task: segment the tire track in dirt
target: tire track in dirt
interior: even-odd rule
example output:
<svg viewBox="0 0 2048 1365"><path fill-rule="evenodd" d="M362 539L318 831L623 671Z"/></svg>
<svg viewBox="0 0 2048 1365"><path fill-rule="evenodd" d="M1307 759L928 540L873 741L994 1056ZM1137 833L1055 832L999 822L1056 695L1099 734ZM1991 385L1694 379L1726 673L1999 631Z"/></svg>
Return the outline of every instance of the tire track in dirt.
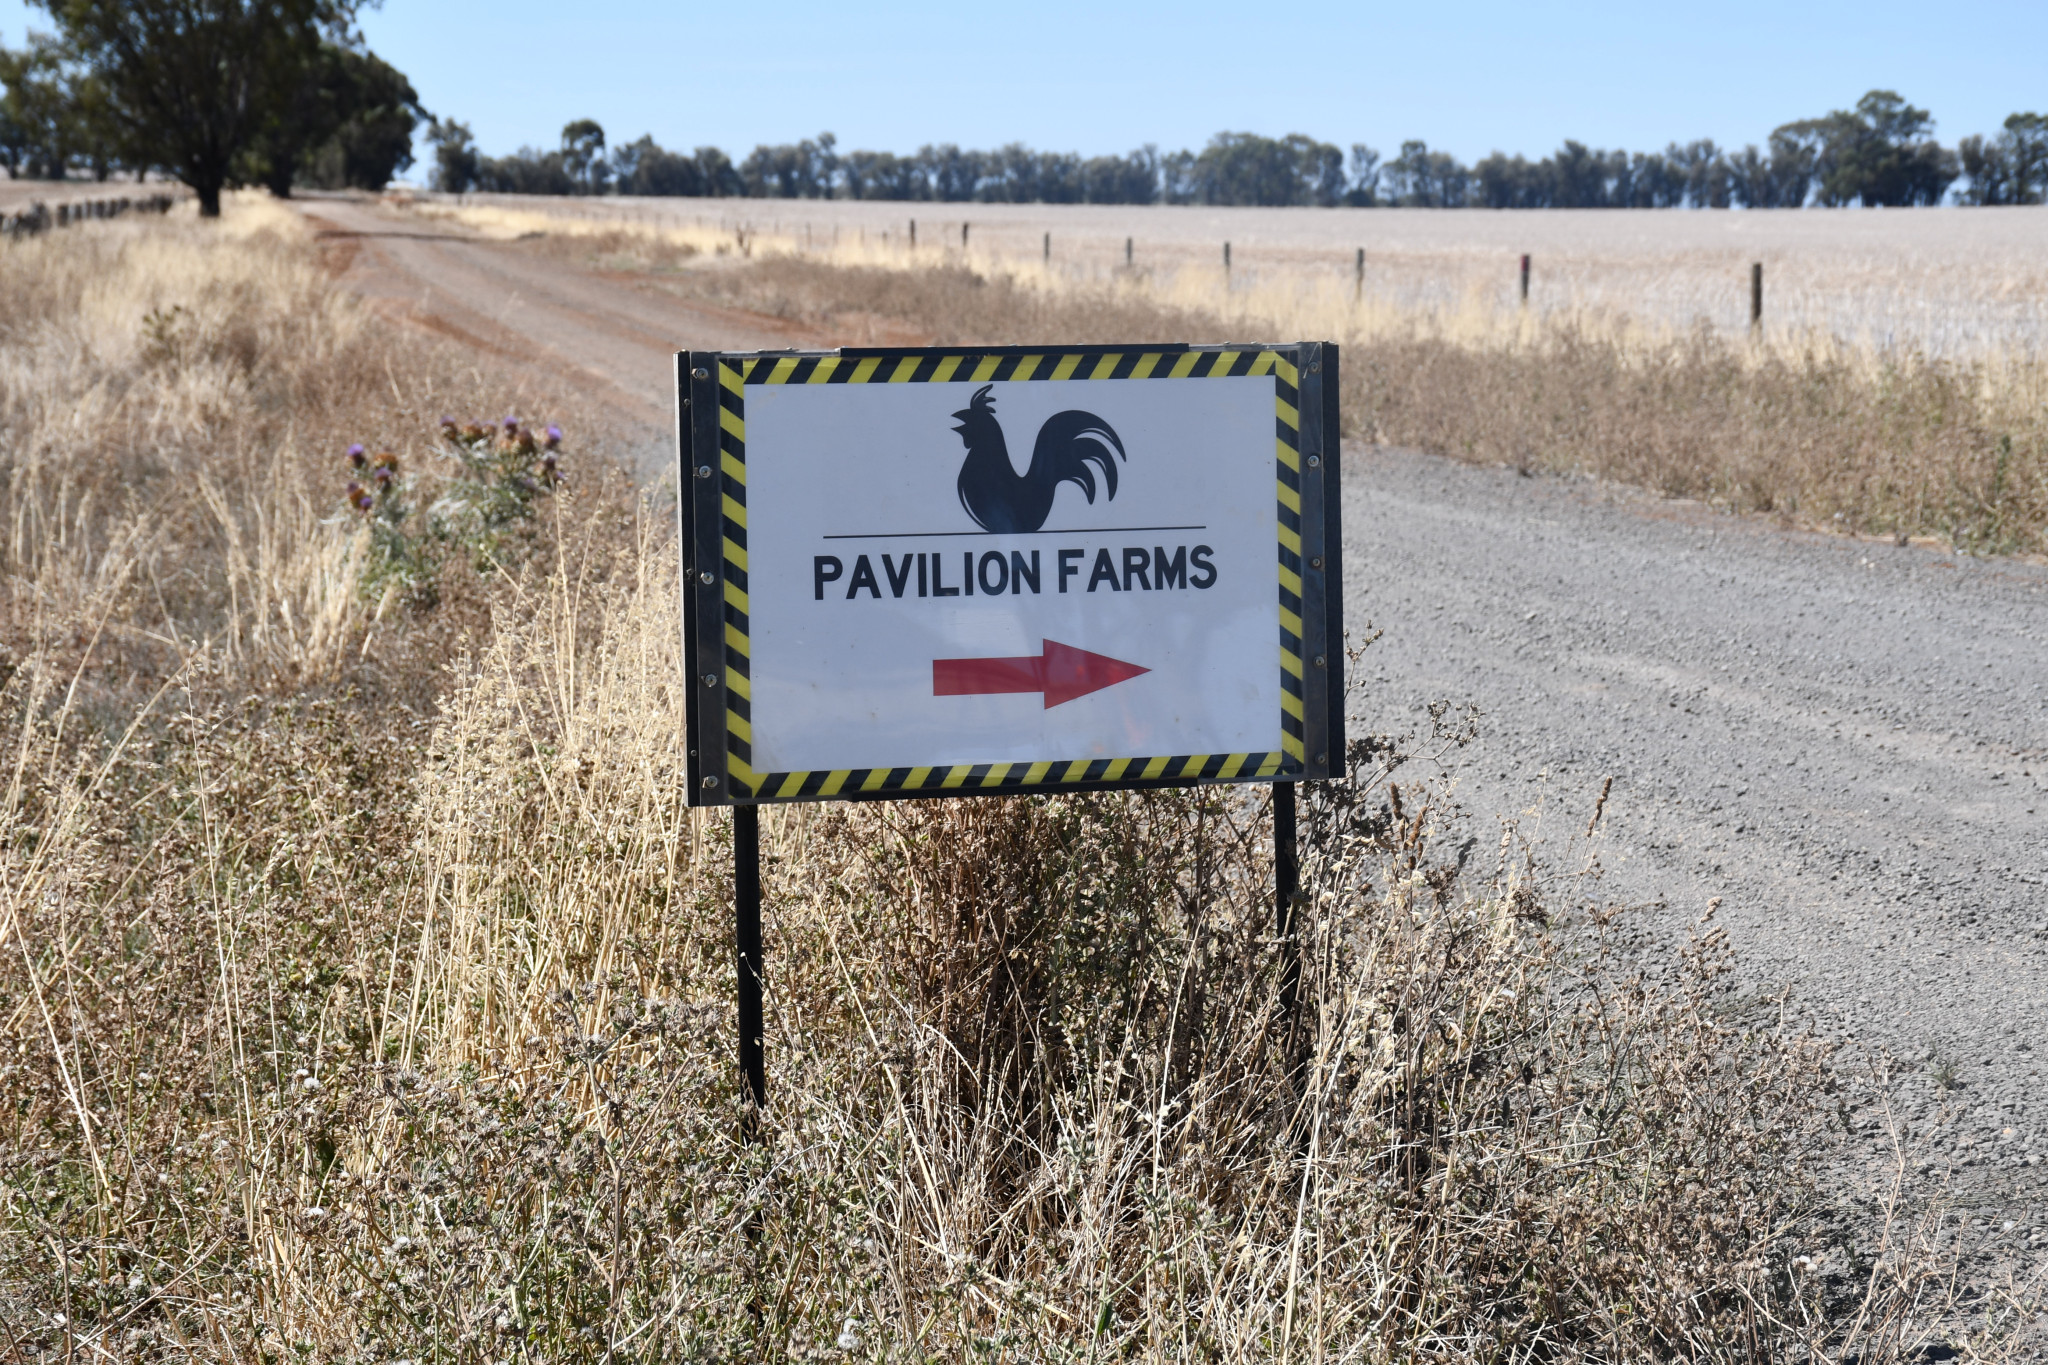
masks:
<svg viewBox="0 0 2048 1365"><path fill-rule="evenodd" d="M431 223L352 197L328 196L295 201L343 283L386 313L476 349L516 368L575 380L597 395L615 420L626 457L651 474L673 459L673 354L680 349L769 349L822 344L802 329L775 319L697 304L652 286L593 272L449 224Z"/></svg>

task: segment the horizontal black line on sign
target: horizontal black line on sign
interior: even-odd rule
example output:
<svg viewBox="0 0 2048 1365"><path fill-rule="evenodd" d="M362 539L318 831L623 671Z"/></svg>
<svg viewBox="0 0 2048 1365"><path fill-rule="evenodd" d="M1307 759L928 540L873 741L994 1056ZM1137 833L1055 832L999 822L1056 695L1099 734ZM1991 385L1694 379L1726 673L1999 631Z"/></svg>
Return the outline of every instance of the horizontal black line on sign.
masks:
<svg viewBox="0 0 2048 1365"><path fill-rule="evenodd" d="M1205 530L1206 524L1198 525L1132 526L1093 528L1081 528L1008 532L963 532L879 533L860 533L832 534L821 536L823 540L903 538L972 537L988 537L1004 535L1065 535L1074 536L1120 532Z"/></svg>
<svg viewBox="0 0 2048 1365"><path fill-rule="evenodd" d="M1192 349L1212 349L1192 346L1185 343L1119 344L1092 346L1069 346L1043 345L1021 346L915 347L843 347L835 353L844 359L891 358L914 356L948 357L956 355L965 357L1085 354L1096 355L1127 352L1142 353L1180 354ZM762 355L778 355L783 353L763 351ZM1215 349L1241 349L1236 346ZM1275 347L1262 347L1258 349L1280 349Z"/></svg>

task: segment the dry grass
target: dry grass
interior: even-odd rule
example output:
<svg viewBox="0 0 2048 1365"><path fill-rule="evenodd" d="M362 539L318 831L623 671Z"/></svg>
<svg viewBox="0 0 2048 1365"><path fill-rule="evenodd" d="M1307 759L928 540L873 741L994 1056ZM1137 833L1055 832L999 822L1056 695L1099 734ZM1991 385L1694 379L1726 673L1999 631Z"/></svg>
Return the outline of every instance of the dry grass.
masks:
<svg viewBox="0 0 2048 1365"><path fill-rule="evenodd" d="M1780 326L1755 339L1704 322L1688 330L1599 307L1562 306L1528 312L1474 294L1439 304L1415 304L1294 270L1228 285L1218 269L1081 274L1041 263L932 247L912 253L873 240L804 250L802 241L596 217L557 220L556 236L535 246L656 274L680 291L799 321L851 344L1081 342L1320 337L1344 342L1346 431L1355 437L1521 468L1591 473L1726 507L1857 534L1934 537L1965 552L2048 554L2048 359L2033 351L1994 347L1944 361L1915 348ZM424 207L485 225L508 221L512 209ZM541 231L547 215L529 209L516 219L521 233Z"/></svg>
<svg viewBox="0 0 2048 1365"><path fill-rule="evenodd" d="M452 557L398 598L365 591L361 522L338 516L341 440L367 434L424 472L432 412L503 406L462 357L385 330L333 291L288 222L239 205L222 225L91 226L0 258L12 326L0 335L0 468L11 485L0 747L0 1322L12 1359L1411 1360L1905 1358L1937 1339L1989 1358L2008 1345L2019 1298L1949 1281L1956 1261L1904 1216L1864 1236L1822 1181L1840 1076L1796 1018L1722 1010L1725 947L1709 923L1657 980L1613 952L1586 841L1544 874L1513 834L1475 854L1435 762L1472 729L1446 709L1424 735L1355 745L1354 780L1305 795L1304 1011L1285 1016L1259 801L1217 792L777 810L768 817L771 1108L748 1115L730 1062L729 822L683 807L676 572L665 522L587 470L543 508L516 558Z"/></svg>

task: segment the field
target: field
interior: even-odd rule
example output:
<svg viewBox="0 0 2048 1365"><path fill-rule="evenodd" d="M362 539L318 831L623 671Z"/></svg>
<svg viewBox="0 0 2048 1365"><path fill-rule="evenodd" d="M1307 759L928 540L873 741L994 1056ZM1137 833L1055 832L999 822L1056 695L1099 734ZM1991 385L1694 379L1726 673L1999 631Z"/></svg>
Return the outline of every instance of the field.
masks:
<svg viewBox="0 0 2048 1365"><path fill-rule="evenodd" d="M654 274L681 293L800 321L855 342L1332 338L1346 344L1346 435L1493 463L1598 475L1804 525L1875 536L1930 536L1964 551L2048 554L2048 354L2040 329L2048 283L2038 250L2048 211L1672 213L1112 209L982 206L948 217L921 219L917 249L907 247L908 206L800 201L473 201L419 201L417 210L618 269ZM1766 264L1765 326L1753 336L1747 324L1749 262ZM1517 302L1517 250L1536 256L1529 309ZM1354 277L1354 240L1371 234L1364 283ZM1222 270L1220 240L1232 233L1232 271ZM1133 237L1133 268L1121 268L1123 235Z"/></svg>
<svg viewBox="0 0 2048 1365"><path fill-rule="evenodd" d="M746 1106L731 1063L730 822L684 808L673 512L586 444L600 414L447 342L386 324L337 286L298 217L251 197L220 220L92 223L0 250L0 753L0 1327L20 1360L1320 1360L1913 1358L1928 1345L1997 1359L2032 1300L1955 1278L1957 1248L1930 1211L1889 1198L1871 1226L1826 1176L1844 1097L1882 1098L1885 1078L1839 1061L1789 1011L1724 1012L1714 995L1729 949L1709 919L1673 959L1645 964L1615 950L1598 877L1601 808L1566 813L1574 837L1539 864L1514 831L1467 828L1440 776L1473 723L1448 701L1406 734L1357 737L1352 776L1304 798L1305 938L1275 936L1268 818L1258 794L1202 792L779 810L767 817L770 1106ZM971 336L1057 327L1170 330L1199 315L1105 282L1061 291L969 273L747 252L731 234L603 229L568 243L694 291ZM1285 1008L1298 951L1302 1006Z"/></svg>
<svg viewBox="0 0 2048 1365"><path fill-rule="evenodd" d="M1170 302L1228 309L1217 297L1245 291L1264 309L1273 294L1299 293L1302 308L1329 309L1334 322L1357 299L1360 315L1433 313L1495 328L1519 323L1518 257L1532 255L1530 310L1537 318L1602 318L1682 334L1702 324L1727 339L1748 334L1751 263L1765 265L1767 336L1805 344L1817 335L1852 345L1951 359L2037 359L2048 351L2047 209L1805 212L1437 211L930 204L794 200L562 200L470 195L462 205L573 218L586 224L629 223L685 228L719 238L744 230L762 245L845 263L904 260L913 219L922 259L1017 271L1036 266L1073 285L1139 278ZM1230 280L1221 268L1224 242L1233 248ZM1358 250L1367 252L1363 281L1355 273Z"/></svg>

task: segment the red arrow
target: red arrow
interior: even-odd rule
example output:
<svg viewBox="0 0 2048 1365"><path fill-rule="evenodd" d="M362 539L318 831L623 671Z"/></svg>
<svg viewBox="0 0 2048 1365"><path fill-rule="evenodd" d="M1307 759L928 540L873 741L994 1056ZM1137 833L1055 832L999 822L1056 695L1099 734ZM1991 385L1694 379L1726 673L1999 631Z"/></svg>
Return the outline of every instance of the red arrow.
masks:
<svg viewBox="0 0 2048 1365"><path fill-rule="evenodd" d="M934 696L1043 692L1047 709L1151 671L1146 668L1045 639L1040 656L933 660Z"/></svg>

